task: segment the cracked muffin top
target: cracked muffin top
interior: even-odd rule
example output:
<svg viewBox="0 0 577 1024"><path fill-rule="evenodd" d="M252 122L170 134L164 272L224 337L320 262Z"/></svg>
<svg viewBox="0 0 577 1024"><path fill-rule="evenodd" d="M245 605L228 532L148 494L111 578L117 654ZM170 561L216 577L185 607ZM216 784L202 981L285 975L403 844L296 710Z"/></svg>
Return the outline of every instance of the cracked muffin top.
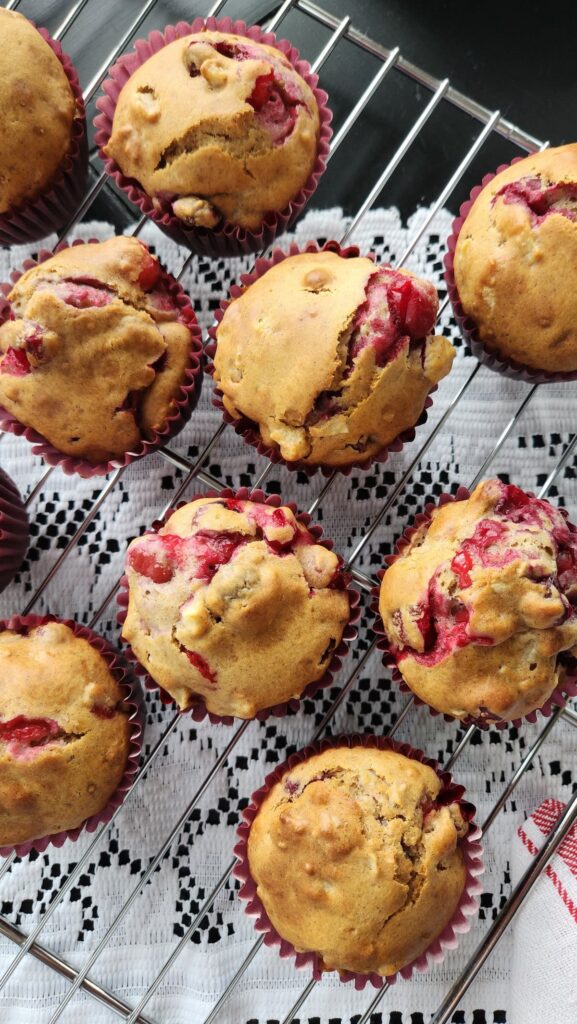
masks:
<svg viewBox="0 0 577 1024"><path fill-rule="evenodd" d="M0 36L2 43L0 50L0 215L23 201L36 198L54 178L70 148L73 122L77 112L76 101L65 72L57 56L35 27L21 14L1 8L0 13Z"/></svg>
<svg viewBox="0 0 577 1024"><path fill-rule="evenodd" d="M126 564L130 600L122 634L152 678L176 700L183 711L201 696L209 712L252 719L258 711L300 696L307 685L323 677L349 618L349 602L337 555L318 543L287 507L280 508L232 498L198 498L173 513L157 534L146 534L130 543Z"/></svg>
<svg viewBox="0 0 577 1024"><path fill-rule="evenodd" d="M151 439L174 410L190 357L191 333L167 288L158 260L136 238L116 237L105 242L71 246L25 273L8 294L13 317L0 327L0 404L22 423L37 430L61 453L85 458L95 464L131 451L143 438Z"/></svg>
<svg viewBox="0 0 577 1024"><path fill-rule="evenodd" d="M577 143L533 154L503 171L488 183L476 199L461 229L455 250L454 267L455 280L463 309L475 322L481 339L493 353L536 369L552 372L577 371L577 291L573 285L569 268L577 266Z"/></svg>
<svg viewBox="0 0 577 1024"><path fill-rule="evenodd" d="M380 590L379 609L391 648L406 683L421 699L439 711L459 718L516 719L542 706L565 675L561 654L577 645L577 529L567 520L563 511L495 478L479 484L469 499L446 504L432 512L431 522L418 528L407 547L385 573Z"/></svg>
<svg viewBox="0 0 577 1024"><path fill-rule="evenodd" d="M248 229L257 229L268 211L282 211L308 181L316 160L319 131L319 115L314 94L281 51L240 36L206 30L183 37L163 47L136 70L121 91L114 114L113 131L104 153L113 158L125 176L136 180L153 200L169 203L175 215L189 226L212 228L224 220Z"/></svg>
<svg viewBox="0 0 577 1024"><path fill-rule="evenodd" d="M251 874L267 914L278 933L299 951L316 951L326 969L391 975L423 953L454 916L465 885L466 871L459 840L469 831L457 803L442 804L442 782L432 768L394 751L356 746L327 749L292 767L271 789L253 821L248 838L248 857Z"/></svg>
<svg viewBox="0 0 577 1024"><path fill-rule="evenodd" d="M406 272L377 266L368 258L345 258L329 251L291 256L271 267L228 306L216 331L215 380L222 392L224 405L232 416L243 416L257 424L263 442L277 447L286 462L302 461L314 465L345 466L372 457L401 433L417 423L432 387L450 371L455 349L444 337L432 335L439 305L435 286Z"/></svg>
<svg viewBox="0 0 577 1024"><path fill-rule="evenodd" d="M100 653L63 623L51 622L31 629L25 634L8 630L0 632L0 846L16 844L80 826L85 820L103 809L120 783L129 753L129 721L122 702L122 691Z"/></svg>

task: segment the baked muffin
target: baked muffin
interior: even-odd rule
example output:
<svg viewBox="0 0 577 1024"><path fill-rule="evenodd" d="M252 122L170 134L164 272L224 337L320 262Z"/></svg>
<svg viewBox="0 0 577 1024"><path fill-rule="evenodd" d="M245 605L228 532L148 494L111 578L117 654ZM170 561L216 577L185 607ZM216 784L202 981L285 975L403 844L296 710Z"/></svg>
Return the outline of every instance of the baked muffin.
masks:
<svg viewBox="0 0 577 1024"><path fill-rule="evenodd" d="M15 485L5 472L0 469L0 593L9 584L20 567L28 546L29 536L28 517L20 495Z"/></svg>
<svg viewBox="0 0 577 1024"><path fill-rule="evenodd" d="M491 354L533 369L553 373L577 371L577 291L572 283L569 269L577 263L577 143L534 154L514 164L495 176L480 192L461 227L454 256L454 278L463 312L474 321L480 340Z"/></svg>
<svg viewBox="0 0 577 1024"><path fill-rule="evenodd" d="M18 13L0 8L0 36L2 43L0 50L0 215L26 201L35 199L50 185L70 152L75 118L85 115L76 99L65 71L57 56L32 23Z"/></svg>
<svg viewBox="0 0 577 1024"><path fill-rule="evenodd" d="M440 712L459 718L514 720L541 707L564 679L567 654L577 643L577 531L561 510L495 478L479 484L468 499L437 507L385 573L380 587L379 609L391 649L404 680L418 697Z"/></svg>
<svg viewBox="0 0 577 1024"><path fill-rule="evenodd" d="M179 38L160 49L134 72L121 91L114 114L112 133L103 153L112 158L125 176L136 181L162 211L169 209L187 227L213 228L223 220L247 229L257 229L268 211L282 211L305 185L315 165L319 132L319 113L313 92L282 52L242 36L214 31L202 31Z"/></svg>
<svg viewBox="0 0 577 1024"><path fill-rule="evenodd" d="M216 331L217 348L214 358L214 378L223 395L223 404L232 417L244 417L256 424L263 442L274 447L288 463L300 461L313 466L346 466L372 457L420 419L429 392L450 370L455 351L447 339L432 334L439 306L435 286L406 272L375 265L368 257L345 258L331 251L302 252L273 265L229 304Z"/></svg>
<svg viewBox="0 0 577 1024"><path fill-rule="evenodd" d="M129 755L129 722L122 703L122 691L101 654L86 640L76 636L68 625L58 622L50 622L30 629L24 634L8 629L0 633L0 847L24 842L78 827L88 818L102 810L118 787Z"/></svg>
<svg viewBox="0 0 577 1024"><path fill-rule="evenodd" d="M14 318L0 326L0 404L22 423L35 429L63 454L81 457L94 464L125 455L143 439L151 439L177 407L191 352L192 333L166 284L168 278L146 246L135 238L117 237L104 242L69 247L23 274L8 295Z"/></svg>
<svg viewBox="0 0 577 1024"><path fill-rule="evenodd" d="M176 700L183 711L202 699L209 713L251 719L259 711L300 696L307 685L323 677L349 618L349 603L337 556L319 543L287 507L277 508L247 500L221 497L196 499L174 512L156 534L146 534L130 543L126 563L130 601L122 635L153 679Z"/></svg>
<svg viewBox="0 0 577 1024"><path fill-rule="evenodd" d="M457 803L438 803L443 784L431 767L394 751L356 746L327 749L292 767L270 790L251 825L247 848L250 873L257 887L257 893L275 930L297 950L317 952L324 969L391 975L420 956L445 928L457 910L466 882L466 867L459 841L469 830Z"/></svg>

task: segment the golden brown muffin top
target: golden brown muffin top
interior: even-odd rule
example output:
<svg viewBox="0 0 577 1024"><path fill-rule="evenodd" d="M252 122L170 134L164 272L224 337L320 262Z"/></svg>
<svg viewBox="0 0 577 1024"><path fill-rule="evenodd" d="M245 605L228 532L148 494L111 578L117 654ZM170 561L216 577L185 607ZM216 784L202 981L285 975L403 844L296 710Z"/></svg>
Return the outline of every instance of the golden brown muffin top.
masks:
<svg viewBox="0 0 577 1024"><path fill-rule="evenodd" d="M443 786L433 768L393 751L357 746L330 748L291 768L271 789L252 824L248 841L249 868L265 910L275 929L299 951L316 951L327 969L388 975L419 957L452 918L465 885L465 866L458 840L469 831L457 803L441 804L436 801Z"/></svg>
<svg viewBox="0 0 577 1024"><path fill-rule="evenodd" d="M434 285L403 271L377 266L368 257L346 258L329 251L292 255L273 266L229 304L218 327L214 375L231 416L242 415L255 422L265 443L277 445L283 458L290 462L301 460L311 464L346 465L372 455L418 421L429 391L450 369L455 352L447 339L432 336L439 303Z"/></svg>
<svg viewBox="0 0 577 1024"><path fill-rule="evenodd" d="M114 114L112 135L104 151L116 162L125 176L136 180L149 195L170 203L174 214L188 224L212 228L224 217L228 221L253 230L259 227L266 212L282 210L306 182L315 164L319 131L319 114L313 92L279 50L233 34L206 31L182 37L162 48L137 69L121 91Z"/></svg>
<svg viewBox="0 0 577 1024"><path fill-rule="evenodd" d="M76 102L63 67L54 52L31 23L20 14L1 8L0 13L0 130L0 214L24 200L35 198L54 177L70 147L72 126L76 110Z"/></svg>
<svg viewBox="0 0 577 1024"><path fill-rule="evenodd" d="M286 506L279 508L236 498L198 498L174 512L157 534L147 534L130 544L126 562L130 597L123 635L152 677L185 709L195 696L201 696L210 712L250 719L260 710L299 696L308 684L323 676L349 617L349 603L337 556L319 543Z"/></svg>
<svg viewBox="0 0 577 1024"><path fill-rule="evenodd" d="M577 532L559 509L495 478L479 484L468 500L449 503L433 511L430 524L421 526L397 560L386 571L381 584L379 608L387 635L403 678L419 697L440 711L462 718L468 715L512 720L542 706L560 680L559 653L570 650L577 642Z"/></svg>
<svg viewBox="0 0 577 1024"><path fill-rule="evenodd" d="M456 248L454 265L455 279L463 309L475 321L482 341L496 354L547 372L568 372L577 369L577 292L571 281L569 269L577 264L577 143L533 154L507 168L490 181L476 199L461 229Z"/></svg>
<svg viewBox="0 0 577 1024"><path fill-rule="evenodd" d="M83 457L95 463L123 455L134 448L142 438L151 438L176 407L176 399L189 361L191 333L161 278L161 266L145 245L135 238L116 237L104 242L69 247L23 274L8 296L15 318L0 326L0 403L21 422L37 430L62 453Z"/></svg>
<svg viewBox="0 0 577 1024"><path fill-rule="evenodd" d="M103 807L118 785L128 757L129 725L120 687L101 654L63 623L49 622L21 634L8 629L0 633L0 846L20 842L76 827Z"/></svg>

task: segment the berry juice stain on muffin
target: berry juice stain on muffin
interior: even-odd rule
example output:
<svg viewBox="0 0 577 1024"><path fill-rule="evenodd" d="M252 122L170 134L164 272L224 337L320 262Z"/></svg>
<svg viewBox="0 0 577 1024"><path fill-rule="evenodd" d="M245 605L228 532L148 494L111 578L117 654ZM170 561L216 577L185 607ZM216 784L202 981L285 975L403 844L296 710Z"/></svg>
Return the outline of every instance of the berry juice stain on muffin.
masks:
<svg viewBox="0 0 577 1024"><path fill-rule="evenodd" d="M391 975L421 955L442 931L455 914L465 886L466 870L460 842L469 830L458 805L443 789L443 784L432 768L392 750L356 746L328 749L295 765L268 793L251 826L248 842L248 861L258 894L273 927L298 950L318 953L325 969Z"/></svg>
<svg viewBox="0 0 577 1024"><path fill-rule="evenodd" d="M130 544L126 564L129 588L129 606L122 634L152 678L186 710L200 696L209 711L222 716L253 717L258 711L300 696L307 685L323 676L349 617L349 603L337 556L316 541L290 510L233 498L199 498L173 513L158 533L141 537Z"/></svg>
<svg viewBox="0 0 577 1024"><path fill-rule="evenodd" d="M577 371L577 292L573 278L573 269L577 264L577 143L534 154L498 173L481 191L472 205L460 230L454 257L455 282L464 314L472 320L481 341L492 354L532 370L554 374Z"/></svg>
<svg viewBox="0 0 577 1024"><path fill-rule="evenodd" d="M315 163L319 133L319 114L313 92L279 50L232 34L207 31L183 37L162 48L135 71L120 93L114 116L112 135L105 150L126 176L135 180L160 207L167 207L186 224L211 229L224 220L248 229L257 229L268 211L282 211L307 181Z"/></svg>
<svg viewBox="0 0 577 1024"><path fill-rule="evenodd" d="M264 444L276 446L286 462L304 461L312 465L345 466L373 456L419 419L430 391L450 370L455 351L445 338L433 335L438 306L435 286L404 271L377 266L367 258L344 258L332 252L296 254L274 265L229 304L218 327L214 375L229 414L245 417L257 425Z"/></svg>
<svg viewBox="0 0 577 1024"><path fill-rule="evenodd" d="M577 645L577 530L559 509L496 479L480 484L468 500L446 504L433 512L431 521L419 528L406 548L386 572L381 585L379 609L392 650L405 681L418 696L437 710L461 718L515 719L541 707L564 676L562 654Z"/></svg>
<svg viewBox="0 0 577 1024"><path fill-rule="evenodd" d="M95 464L124 455L144 439L152 439L176 408L176 399L185 380L190 351L191 333L167 289L159 263L142 243L132 238L116 237L105 242L69 247L25 273L8 294L13 316L0 327L0 404L23 424L36 430L63 454L82 457Z"/></svg>

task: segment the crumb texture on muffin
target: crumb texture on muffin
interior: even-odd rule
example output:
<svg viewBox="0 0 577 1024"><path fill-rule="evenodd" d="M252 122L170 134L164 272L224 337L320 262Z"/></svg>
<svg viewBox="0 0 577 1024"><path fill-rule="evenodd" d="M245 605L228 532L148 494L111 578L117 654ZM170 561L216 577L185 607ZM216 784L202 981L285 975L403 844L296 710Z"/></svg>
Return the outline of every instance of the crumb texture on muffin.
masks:
<svg viewBox="0 0 577 1024"><path fill-rule="evenodd" d="M130 725L122 700L122 691L101 654L63 623L49 622L23 634L9 630L0 633L0 846L16 844L80 826L86 819L102 810L119 785L128 758Z"/></svg>
<svg viewBox="0 0 577 1024"><path fill-rule="evenodd" d="M432 336L439 302L433 285L406 272L376 266L369 258L345 258L329 251L293 255L276 264L229 304L218 327L214 375L229 414L243 416L257 424L264 443L275 446L289 463L301 460L311 464L343 466L369 458L418 421L430 391L450 370L455 351L445 338Z"/></svg>
<svg viewBox="0 0 577 1024"><path fill-rule="evenodd" d="M455 250L454 267L455 281L464 312L474 321L481 339L492 353L535 369L553 373L577 371L577 292L573 280L573 269L577 264L577 143L534 154L512 165L494 177L476 198L461 229Z"/></svg>
<svg viewBox="0 0 577 1024"><path fill-rule="evenodd" d="M10 291L9 298L14 318L0 326L0 404L19 421L36 430L64 454L82 457L94 463L121 456L145 438L151 438L175 409L179 388L184 382L190 353L191 331L180 318L180 311L164 285L159 264L144 244L133 238L116 237L104 242L69 247L25 273Z"/></svg>
<svg viewBox="0 0 577 1024"><path fill-rule="evenodd" d="M458 718L477 717L510 721L543 706L563 677L564 669L559 656L577 645L577 531L561 510L495 478L479 484L468 500L445 504L432 513L431 522L420 527L400 556L385 572L380 589L379 609L390 645L405 681L417 695L435 709Z"/></svg>
<svg viewBox="0 0 577 1024"><path fill-rule="evenodd" d="M153 679L185 709L200 695L211 713L250 718L261 710L300 696L307 685L323 676L349 618L349 603L337 556L316 542L312 534L296 519L291 510L232 498L200 498L175 511L157 534L147 534L131 543L127 555L129 606L122 634Z"/></svg>
<svg viewBox="0 0 577 1024"><path fill-rule="evenodd" d="M356 746L327 749L295 766L272 788L253 821L248 840L249 867L260 898L275 929L299 951L315 951L326 969L391 975L421 955L447 925L455 913L465 886L466 869L459 841L469 831L457 803L442 803L442 782L432 768L394 751Z"/></svg>
<svg viewBox="0 0 577 1024"><path fill-rule="evenodd" d="M55 176L70 148L73 120L76 113L76 102L65 72L56 55L32 24L20 14L1 8L0 13L0 141L0 215L23 201L36 198Z"/></svg>
<svg viewBox="0 0 577 1024"><path fill-rule="evenodd" d="M222 220L250 229L257 229L268 211L282 211L306 183L315 165L319 133L319 115L314 94L281 51L234 34L206 31L185 36L163 47L136 70L120 93L114 115L112 134L104 152L114 159L124 175L137 181L152 199L169 203L174 214L190 226L212 228Z"/></svg>

